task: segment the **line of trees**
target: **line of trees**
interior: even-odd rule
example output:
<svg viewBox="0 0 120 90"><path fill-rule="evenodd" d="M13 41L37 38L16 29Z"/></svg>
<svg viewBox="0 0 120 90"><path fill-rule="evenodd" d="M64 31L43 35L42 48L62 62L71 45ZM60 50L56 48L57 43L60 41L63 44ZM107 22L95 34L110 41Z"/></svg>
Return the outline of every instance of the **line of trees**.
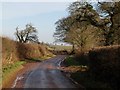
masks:
<svg viewBox="0 0 120 90"><path fill-rule="evenodd" d="M69 15L66 17L59 20L55 23L56 25L56 32L54 33L54 37L55 37L57 41L62 41L67 42L73 45L74 47L74 45L82 50L84 50L92 48L96 46L105 46L109 45L120 44L120 2L99 2L93 5L92 3L84 2L76 1L78 2L73 2L73 3L69 5L68 10Z"/></svg>

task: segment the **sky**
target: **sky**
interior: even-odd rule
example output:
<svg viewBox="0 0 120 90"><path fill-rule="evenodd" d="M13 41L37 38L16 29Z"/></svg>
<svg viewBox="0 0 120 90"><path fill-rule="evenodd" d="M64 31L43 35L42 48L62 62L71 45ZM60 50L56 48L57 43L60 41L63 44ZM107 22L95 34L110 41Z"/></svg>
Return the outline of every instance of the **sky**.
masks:
<svg viewBox="0 0 120 90"><path fill-rule="evenodd" d="M71 2L76 1L76 0L43 0L0 0L3 2L0 2L0 36L6 36L10 38L15 40L15 35L14 35L16 27L19 27L20 29L24 29L26 24L32 23L32 25L36 27L38 32L38 36L40 41L43 42L53 43L54 42L54 38L53 35L55 31L55 22L64 17L67 17L68 15L67 8ZM92 2L96 2L98 0L89 0ZM88 0L84 0L82 1L86 1Z"/></svg>
<svg viewBox="0 0 120 90"><path fill-rule="evenodd" d="M11 38L14 39L15 39L15 35L14 35L17 25L20 29L24 29L26 24L33 23L31 24L37 28L39 40L44 42L53 43L54 41L53 33L55 32L55 22L62 18L67 16L68 15L67 10L67 8L70 3L71 2L3 2L2 5L2 18L0 16L0 21L2 20L2 36L6 36ZM1 4L0 6L1 8Z"/></svg>

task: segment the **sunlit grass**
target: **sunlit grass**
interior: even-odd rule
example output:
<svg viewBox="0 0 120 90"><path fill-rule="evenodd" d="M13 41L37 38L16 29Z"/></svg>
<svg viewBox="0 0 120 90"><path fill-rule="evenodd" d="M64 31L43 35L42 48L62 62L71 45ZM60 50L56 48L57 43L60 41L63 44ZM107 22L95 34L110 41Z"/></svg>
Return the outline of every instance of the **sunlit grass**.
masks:
<svg viewBox="0 0 120 90"><path fill-rule="evenodd" d="M6 65L2 67L2 73L3 71L2 75L2 79L3 85L6 85L9 81L14 75L14 74L23 67L21 66L27 62L24 61L18 61L14 63L15 64Z"/></svg>
<svg viewBox="0 0 120 90"><path fill-rule="evenodd" d="M14 70L27 62L24 61L18 61L13 64L7 65L3 67L2 66L3 78L3 80L5 76L6 78L6 74L7 75Z"/></svg>

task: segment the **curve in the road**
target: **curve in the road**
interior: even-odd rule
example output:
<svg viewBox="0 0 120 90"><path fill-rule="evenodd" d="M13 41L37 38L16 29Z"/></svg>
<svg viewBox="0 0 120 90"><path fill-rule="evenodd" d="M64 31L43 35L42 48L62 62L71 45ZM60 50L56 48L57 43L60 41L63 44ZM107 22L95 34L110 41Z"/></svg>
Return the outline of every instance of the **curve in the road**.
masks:
<svg viewBox="0 0 120 90"><path fill-rule="evenodd" d="M65 57L64 55L60 55L58 56L57 56L51 59L44 61L42 65L41 65L35 70L31 72L27 78L25 83L24 88L75 88L75 86L72 82L71 83L69 79L65 77L59 69L60 63Z"/></svg>

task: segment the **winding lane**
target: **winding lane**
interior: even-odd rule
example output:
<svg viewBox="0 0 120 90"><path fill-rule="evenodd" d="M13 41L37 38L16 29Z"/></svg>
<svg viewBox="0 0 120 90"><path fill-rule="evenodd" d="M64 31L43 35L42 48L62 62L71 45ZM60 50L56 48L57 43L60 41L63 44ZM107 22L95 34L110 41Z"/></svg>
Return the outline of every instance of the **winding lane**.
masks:
<svg viewBox="0 0 120 90"><path fill-rule="evenodd" d="M47 60L43 62L42 63L39 67L31 72L28 76L25 82L24 88L75 88L75 86L68 78L63 75L63 74L59 69L61 61L67 56L64 55L59 55L55 57Z"/></svg>

